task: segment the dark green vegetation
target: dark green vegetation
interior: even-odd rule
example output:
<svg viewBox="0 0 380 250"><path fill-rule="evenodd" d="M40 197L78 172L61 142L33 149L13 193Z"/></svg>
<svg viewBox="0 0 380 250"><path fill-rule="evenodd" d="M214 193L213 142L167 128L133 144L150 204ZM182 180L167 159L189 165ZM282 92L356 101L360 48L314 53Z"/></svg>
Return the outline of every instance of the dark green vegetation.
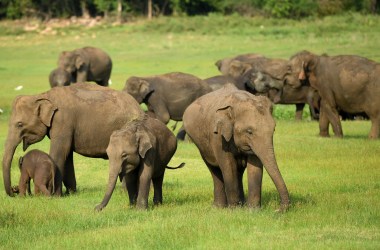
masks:
<svg viewBox="0 0 380 250"><path fill-rule="evenodd" d="M170 165L174 166L183 161L187 163L183 169L172 171L167 170L164 182L164 205L154 208L150 200L150 209L144 213L128 207L127 198L118 185L110 202L103 212L96 214L93 210L103 197L108 177L108 161L75 156L78 193L62 198L48 198L42 197L12 198L6 197L0 175L0 249L47 248L86 248L181 249L186 248L209 249L250 249L254 248L315 249L378 249L380 244L380 158L379 154L380 140L370 141L366 138L371 124L367 121L351 121L343 122L344 139L318 138L318 124L307 119L299 123L292 120L294 107L276 106L275 113L277 124L274 141L278 163L288 187L292 201L292 208L285 214L274 213L279 203L278 195L272 181L265 174L263 189L263 208L259 211L251 211L245 207L236 209L216 209L211 206L213 197L211 176L193 144L181 142ZM287 58L301 49L308 49L316 53L341 54L358 54L380 62L379 46L380 30L380 17L353 14L298 22L279 19L254 19L218 16L186 18L161 18L152 22L141 22L118 26L101 25L90 28L75 26L53 29L56 33L41 34L43 27L31 32L26 32L14 23L0 23L0 108L5 111L0 116L0 158L2 158L11 104L15 95L40 93L49 89L48 74L55 67L59 52L87 45L101 47L112 56L114 64L111 88L122 89L127 78L133 75L141 76L176 71L191 73L204 78L219 74L214 64L217 59L241 53L256 52L271 57ZM18 183L19 173L16 162L24 152L18 147L12 167L12 184ZM30 147L48 151L50 140L46 139ZM17 92L14 88L23 85L22 89Z"/></svg>
<svg viewBox="0 0 380 250"><path fill-rule="evenodd" d="M101 16L112 19L116 16L118 21L130 21L138 16L180 16L206 15L212 13L217 13L227 15L235 14L246 16L262 16L279 18L288 18L297 19L312 16L324 16L328 15L341 14L345 12L356 12L377 14L380 10L378 0L282 0L173 0L64 0L56 1L54 0L2 0L0 3L0 18L15 19L29 17L36 17L46 21L52 18L65 18L73 16L93 16L91 17Z"/></svg>

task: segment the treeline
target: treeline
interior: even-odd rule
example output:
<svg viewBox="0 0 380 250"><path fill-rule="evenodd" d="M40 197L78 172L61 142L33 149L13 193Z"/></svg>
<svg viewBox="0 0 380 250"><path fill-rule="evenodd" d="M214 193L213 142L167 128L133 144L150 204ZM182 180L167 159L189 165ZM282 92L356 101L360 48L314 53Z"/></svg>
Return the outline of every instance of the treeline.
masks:
<svg viewBox="0 0 380 250"><path fill-rule="evenodd" d="M138 16L146 16L149 18L162 15L206 15L210 13L219 13L224 15L237 14L247 16L256 16L258 15L272 17L297 19L305 17L318 15L319 16L332 15L350 11L377 14L379 13L379 0L0 0L0 19L16 19L32 17L47 20L53 18L67 18L73 16L82 17L90 17L102 16L106 18L117 18L119 21Z"/></svg>

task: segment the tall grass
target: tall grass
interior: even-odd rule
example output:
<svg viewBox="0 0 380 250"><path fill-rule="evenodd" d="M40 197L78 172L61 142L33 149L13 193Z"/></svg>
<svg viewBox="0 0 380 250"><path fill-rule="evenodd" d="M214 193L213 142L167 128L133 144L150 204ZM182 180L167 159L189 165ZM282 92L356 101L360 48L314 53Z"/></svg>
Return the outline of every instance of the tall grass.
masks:
<svg viewBox="0 0 380 250"><path fill-rule="evenodd" d="M343 122L344 139L318 137L318 122L309 121L307 111L303 122L293 122L294 106L276 106L275 113L277 124L274 140L277 159L291 196L292 206L286 214L274 213L279 204L278 194L269 177L265 173L263 188L263 208L259 211L252 211L245 207L233 209L212 208L213 188L211 177L195 146L188 142L180 142L177 151L169 165L177 165L183 161L187 165L181 170L167 170L164 182L164 204L155 208L150 200L148 211L138 211L128 205L127 196L118 185L108 206L100 213L95 213L93 209L101 200L104 194L108 177L108 161L86 158L75 154L75 167L78 186L78 193L60 198L31 197L21 198L8 198L0 188L0 249L92 248L169 249L229 249L233 248L250 249L267 248L300 249L377 249L380 245L380 171L379 140L371 141L366 138L371 124L367 121L351 121ZM208 77L218 74L214 63L217 59L241 53L255 52L274 57L287 58L301 49L309 49L318 53L327 52L331 54L358 54L380 61L378 46L380 31L378 17L354 15L302 21L273 20L215 16L184 19L161 19L150 22L133 23L122 26L102 26L90 29L81 27L58 30L57 35L41 35L37 33L11 32L0 35L0 107L5 111L0 116L0 155L2 159L12 99L19 94L34 94L49 90L47 77L51 69L55 67L59 51L89 45L100 47L107 51L113 59L112 88L121 89L129 76L158 74L173 71L183 71L202 77ZM16 184L20 175L15 160L25 153L18 147L12 169L12 183ZM49 142L48 138L30 147L49 151ZM172 30L170 22L181 24L186 28ZM14 90L19 85L23 86L23 90ZM0 177L0 187L4 183Z"/></svg>

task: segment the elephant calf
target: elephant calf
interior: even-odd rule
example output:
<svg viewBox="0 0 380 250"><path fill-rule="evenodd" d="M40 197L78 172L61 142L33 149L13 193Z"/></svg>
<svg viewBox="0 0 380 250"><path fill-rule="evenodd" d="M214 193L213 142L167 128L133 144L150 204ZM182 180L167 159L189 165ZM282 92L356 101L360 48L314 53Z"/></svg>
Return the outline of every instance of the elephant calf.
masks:
<svg viewBox="0 0 380 250"><path fill-rule="evenodd" d="M26 194L26 190L28 190L28 194L31 195L30 184L30 180L33 179L34 185L34 191L35 195L42 193L47 196L49 196L53 193L54 189L55 164L48 154L39 150L30 150L24 157L20 157L19 162L19 166L21 173L19 185L19 193L22 197Z"/></svg>
<svg viewBox="0 0 380 250"><path fill-rule="evenodd" d="M64 70L60 68L57 68L52 71L51 72L49 76L49 81L51 88L59 86L66 86L70 85L72 79L71 78L71 74Z"/></svg>
<svg viewBox="0 0 380 250"><path fill-rule="evenodd" d="M162 185L164 176L165 168L176 169L184 166L184 163L175 168L166 167L177 149L177 142L175 137L171 131L161 122L153 118L147 117L142 121L134 121L130 122L122 129L113 132L111 136L107 151L109 159L109 179L106 193L101 204L97 205L95 210L100 211L108 204L116 184L117 178L119 175L120 181L124 178L129 197L130 203L132 205L136 204L137 208L142 209L147 209L148 205L148 198L151 180L153 181L154 191L154 195L153 200L154 204L162 204Z"/></svg>

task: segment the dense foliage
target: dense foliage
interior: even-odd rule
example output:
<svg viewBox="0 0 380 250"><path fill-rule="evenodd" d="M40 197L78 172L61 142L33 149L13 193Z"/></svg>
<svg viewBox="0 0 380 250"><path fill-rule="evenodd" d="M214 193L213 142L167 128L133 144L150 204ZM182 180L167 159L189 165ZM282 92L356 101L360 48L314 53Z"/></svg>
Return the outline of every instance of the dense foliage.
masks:
<svg viewBox="0 0 380 250"><path fill-rule="evenodd" d="M152 6L152 16L167 15L205 15L211 13L232 14L236 13L242 15L253 16L260 15L273 17L290 18L296 19L313 15L323 16L341 13L347 11L354 11L366 13L379 13L379 0L365 0L361 1L353 0L143 0L82 0L78 1L74 0L2 0L0 3L0 19L16 19L26 17L37 17L44 20L57 17L62 18L73 16L81 16L85 15L110 17L118 12L126 19L133 16L147 15L148 5Z"/></svg>

